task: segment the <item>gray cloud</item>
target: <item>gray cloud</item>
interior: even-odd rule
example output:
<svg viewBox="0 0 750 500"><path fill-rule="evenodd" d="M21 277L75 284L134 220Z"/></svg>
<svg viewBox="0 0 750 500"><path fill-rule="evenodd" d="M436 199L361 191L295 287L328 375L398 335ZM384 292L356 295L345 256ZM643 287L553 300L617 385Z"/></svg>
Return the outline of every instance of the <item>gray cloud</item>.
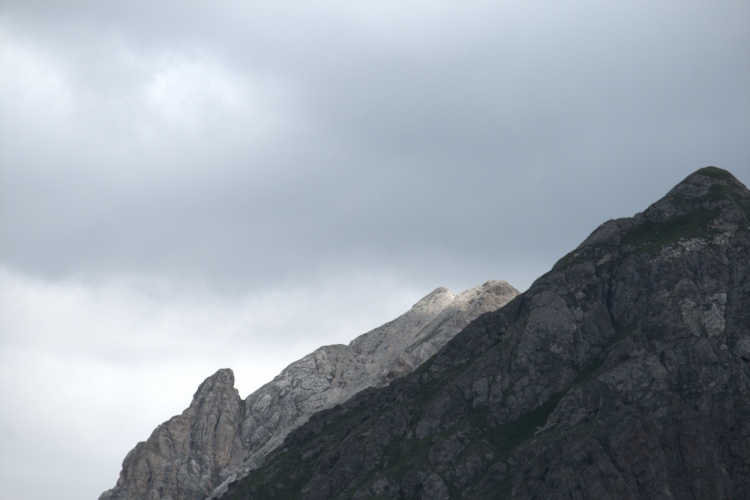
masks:
<svg viewBox="0 0 750 500"><path fill-rule="evenodd" d="M747 36L734 7L662 6L536 9L485 7L472 12L446 4L410 17L386 4L359 9L330 4L314 9L226 6L239 12L200 12L157 5L144 24L142 8L116 4L116 11L85 9L40 21L37 11L5 16L12 43L39 59L46 83L21 82L6 98L10 103L6 128L21 136L7 141L7 164L25 167L4 172L6 213L19 214L7 223L3 259L22 269L61 276L84 269L92 272L150 270L186 276L204 268L203 279L241 287L256 279L260 286L314 267L361 259L424 280L435 270L417 271L425 258L439 268L453 268L467 241L479 239L490 252L474 262L477 270L526 255L548 265L602 218L593 215L620 193L597 194L634 177L648 178L656 196L686 173L711 162L731 168L748 156L740 133L748 127ZM644 197L617 211L615 206L605 216L629 215L649 198ZM11 103L33 91L31 117ZM622 204L635 197L622 191ZM554 248L541 239L562 242ZM458 273L472 273L468 263ZM521 244L520 255L509 248Z"/></svg>
<svg viewBox="0 0 750 500"><path fill-rule="evenodd" d="M74 396L78 405L123 425L122 409L150 405L154 412L116 438L105 425L91 433L117 444L105 459L94 443L70 467L88 471L90 463L108 463L109 476L96 484L111 485L124 452L160 421L181 410L199 381L221 365L247 371L245 388L262 383L269 373L317 345L346 340L390 318L438 285L458 291L490 279L505 279L522 290L606 219L634 215L695 169L713 164L730 170L747 184L750 180L750 33L746 28L750 7L742 3L630 2L620 4L478 3L249 3L121 2L3 2L0 14L0 285L9 302L0 318L0 341L6 367L27 375L2 385L3 400L11 400L54 378L60 406L67 387L92 377L102 381L89 397ZM143 395L154 377L176 385L173 372L184 378L185 389L170 406L159 406L164 394ZM25 463L58 459L67 445L61 442L46 456L40 444ZM23 405L6 412L6 438L24 417ZM179 338L184 345L171 364L158 363L159 355ZM75 417L69 416L39 423L62 435ZM269 359L269 372L252 369L260 358ZM120 397L108 396L108 384L123 388ZM70 305L68 315L59 310L57 300ZM228 359L224 351L249 353Z"/></svg>

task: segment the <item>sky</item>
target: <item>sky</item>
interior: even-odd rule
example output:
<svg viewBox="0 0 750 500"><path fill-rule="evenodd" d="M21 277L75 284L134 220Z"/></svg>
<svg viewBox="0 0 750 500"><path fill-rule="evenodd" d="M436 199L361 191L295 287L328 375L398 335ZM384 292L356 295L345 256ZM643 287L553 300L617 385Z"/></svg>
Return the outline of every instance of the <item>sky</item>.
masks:
<svg viewBox="0 0 750 500"><path fill-rule="evenodd" d="M442 285L457 293L491 279L504 279L522 291L603 222L642 211L690 173L709 164L725 168L747 185L750 175L750 3L737 1L404 2L74 1L0 1L0 499L93 499L115 484L124 456L159 424L186 408L201 381L222 367L233 367L242 398L269 380L285 366L322 345L346 342L408 310L418 299Z"/></svg>

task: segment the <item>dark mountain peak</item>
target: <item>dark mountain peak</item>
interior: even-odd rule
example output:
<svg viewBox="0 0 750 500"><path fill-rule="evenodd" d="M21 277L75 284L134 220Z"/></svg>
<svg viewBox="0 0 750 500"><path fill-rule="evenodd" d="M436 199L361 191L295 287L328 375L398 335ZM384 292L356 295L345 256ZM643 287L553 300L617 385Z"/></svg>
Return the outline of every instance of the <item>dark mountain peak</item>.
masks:
<svg viewBox="0 0 750 500"><path fill-rule="evenodd" d="M705 167L691 174L675 186L662 198L635 216L607 221L600 226L574 250L558 261L552 269L557 270L575 264L590 262L596 265L601 265L609 261L617 261L634 252L651 252L678 242L693 239L705 242L724 237L737 230L744 231L750 229L750 191L728 171L715 167Z"/></svg>
<svg viewBox="0 0 750 500"><path fill-rule="evenodd" d="M715 167L705 167L691 174L673 188L660 200L649 207L642 215L652 222L662 222L677 217L685 216L692 212L717 212L723 209L732 208L738 209L747 218L747 203L750 198L747 188L728 171Z"/></svg>
<svg viewBox="0 0 750 500"><path fill-rule="evenodd" d="M745 186L728 171L714 166L708 166L700 169L687 176L684 180L679 183L666 195L668 198L672 196L678 196L690 199L701 199L707 196L712 190L714 186L720 186L742 190L746 190Z"/></svg>
<svg viewBox="0 0 750 500"><path fill-rule="evenodd" d="M363 391L343 405L317 414L293 433L264 466L230 489L229 498L605 498L743 498L750 489L750 267L750 193L730 173L710 167L696 171L639 215L606 222L532 286L501 309L481 315L419 369L383 389Z"/></svg>
<svg viewBox="0 0 750 500"><path fill-rule="evenodd" d="M716 185L747 192L747 188L729 171L713 166L709 166L700 169L689 175L681 182L674 187L672 191L686 191L682 194L686 196L691 196L689 191L690 186L697 190L692 196L700 198L706 195L711 189L711 187Z"/></svg>

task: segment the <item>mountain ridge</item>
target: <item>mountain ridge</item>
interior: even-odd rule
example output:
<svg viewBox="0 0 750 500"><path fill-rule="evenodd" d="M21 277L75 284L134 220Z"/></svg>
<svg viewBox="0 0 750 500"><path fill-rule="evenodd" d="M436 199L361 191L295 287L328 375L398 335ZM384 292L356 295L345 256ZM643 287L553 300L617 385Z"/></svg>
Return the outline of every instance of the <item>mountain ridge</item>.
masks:
<svg viewBox="0 0 750 500"><path fill-rule="evenodd" d="M694 172L640 214L605 222L526 291L499 310L481 315L418 369L382 389L363 391L342 405L318 413L288 436L284 445L273 452L263 466L230 487L226 498L532 498L662 497L667 498L742 498L750 486L750 297L750 191L728 172L709 166Z"/></svg>
<svg viewBox="0 0 750 500"><path fill-rule="evenodd" d="M288 432L305 422L311 414L344 401L361 390L371 386L384 386L413 369L430 357L476 316L499 307L519 293L504 281L491 280L456 295L442 287L433 291L396 319L357 337L347 345L323 346L291 364L272 380L242 400L234 386L234 375L230 369L221 369L204 381L194 395L191 405L181 414L158 426L147 440L138 444L126 457L116 486L100 495L100 500L171 499L202 500L222 495L228 483L242 477L262 462L265 456L283 442Z"/></svg>

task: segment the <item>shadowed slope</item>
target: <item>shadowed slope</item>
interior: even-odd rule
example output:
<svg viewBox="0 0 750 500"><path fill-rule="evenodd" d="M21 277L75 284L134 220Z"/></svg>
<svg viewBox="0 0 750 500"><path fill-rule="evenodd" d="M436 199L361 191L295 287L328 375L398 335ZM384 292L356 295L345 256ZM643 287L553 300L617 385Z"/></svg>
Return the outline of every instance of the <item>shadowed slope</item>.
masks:
<svg viewBox="0 0 750 500"><path fill-rule="evenodd" d="M728 172L709 166L690 175L660 200L635 217L606 222L527 291L500 310L479 317L418 370L383 389L364 391L342 406L318 414L291 435L264 466L231 488L228 498L560 498L742 498L750 486L750 192Z"/></svg>

